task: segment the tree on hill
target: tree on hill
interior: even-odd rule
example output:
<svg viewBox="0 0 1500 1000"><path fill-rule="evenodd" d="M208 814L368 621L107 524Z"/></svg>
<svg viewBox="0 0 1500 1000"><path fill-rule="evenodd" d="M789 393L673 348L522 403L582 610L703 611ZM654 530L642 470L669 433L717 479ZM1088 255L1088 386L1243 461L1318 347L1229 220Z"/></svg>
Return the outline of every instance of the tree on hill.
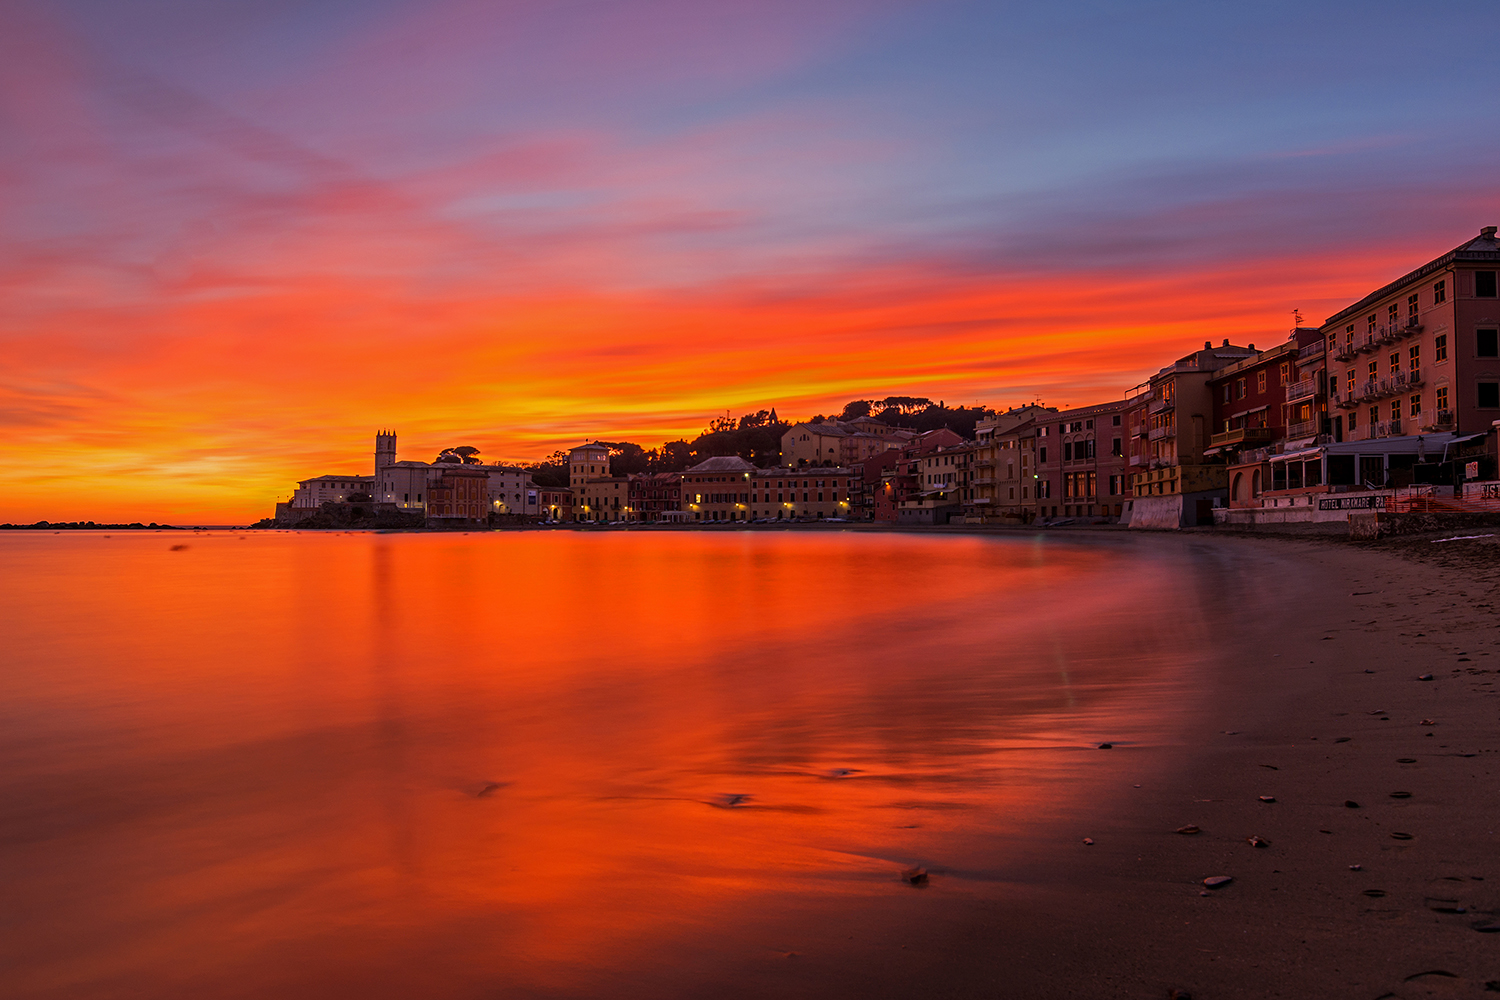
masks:
<svg viewBox="0 0 1500 1000"><path fill-rule="evenodd" d="M463 464L474 465L481 464L478 448L466 445L444 449L435 460L435 463L448 464Z"/></svg>

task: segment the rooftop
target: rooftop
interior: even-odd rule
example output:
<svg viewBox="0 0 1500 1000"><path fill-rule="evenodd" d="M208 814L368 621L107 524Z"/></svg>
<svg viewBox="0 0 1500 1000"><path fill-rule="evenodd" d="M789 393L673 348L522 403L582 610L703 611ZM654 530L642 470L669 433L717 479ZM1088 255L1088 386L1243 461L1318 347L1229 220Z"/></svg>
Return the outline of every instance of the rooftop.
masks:
<svg viewBox="0 0 1500 1000"><path fill-rule="evenodd" d="M1325 320L1324 327L1337 323L1350 316L1358 313L1402 286L1417 281L1458 261L1500 264L1500 242L1496 238L1496 227L1486 225L1477 237L1465 242L1452 250L1383 286Z"/></svg>

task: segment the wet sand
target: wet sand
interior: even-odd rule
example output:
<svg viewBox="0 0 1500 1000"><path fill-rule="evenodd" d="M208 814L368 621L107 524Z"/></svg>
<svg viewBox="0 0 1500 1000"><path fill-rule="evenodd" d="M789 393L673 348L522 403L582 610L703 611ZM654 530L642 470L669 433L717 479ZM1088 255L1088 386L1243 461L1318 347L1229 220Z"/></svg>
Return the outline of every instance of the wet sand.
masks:
<svg viewBox="0 0 1500 1000"><path fill-rule="evenodd" d="M1500 929L1500 895L1500 638L1494 604L1500 585L1500 546L1495 538L1437 543L1425 537L1360 546L1335 541L1191 537L1163 543L1210 548L1224 567L1217 628L1226 646L1175 746L1115 747L1107 756L1131 794L1115 809L1077 817L1077 827L1033 884L970 907L967 916L902 953L920 952L931 996L1056 998L1168 997L1176 989L1200 1000L1278 997L1479 997L1500 989ZM1234 882L1211 891L1200 883L1216 875Z"/></svg>

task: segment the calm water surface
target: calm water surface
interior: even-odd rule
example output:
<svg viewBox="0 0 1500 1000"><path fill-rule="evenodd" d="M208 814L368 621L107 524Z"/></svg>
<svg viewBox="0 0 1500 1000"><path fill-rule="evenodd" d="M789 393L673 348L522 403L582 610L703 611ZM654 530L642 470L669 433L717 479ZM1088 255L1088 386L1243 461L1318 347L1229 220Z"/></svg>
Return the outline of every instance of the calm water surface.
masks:
<svg viewBox="0 0 1500 1000"><path fill-rule="evenodd" d="M860 947L886 948L954 894L979 895L1036 877L1033 860L1113 766L1095 744L1163 740L1201 636L1181 625L1195 600L1181 557L1125 541L839 533L556 532L455 535L11 532L0 538L0 977L6 997L302 997L728 995L733 984L793 995L788 952L857 983ZM899 870L918 863L934 872L925 890L902 885Z"/></svg>

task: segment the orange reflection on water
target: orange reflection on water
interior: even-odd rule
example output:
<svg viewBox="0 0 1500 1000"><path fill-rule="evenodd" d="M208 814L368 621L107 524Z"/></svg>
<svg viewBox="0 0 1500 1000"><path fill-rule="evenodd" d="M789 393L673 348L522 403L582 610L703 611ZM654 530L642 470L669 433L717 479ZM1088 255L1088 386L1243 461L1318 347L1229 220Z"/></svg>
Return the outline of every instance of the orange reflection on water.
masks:
<svg viewBox="0 0 1500 1000"><path fill-rule="evenodd" d="M623 984L656 995L788 989L785 953L813 956L837 973L836 943L887 939L939 907L944 893L974 894L1025 876L1050 825L1094 791L1103 755L1079 752L1101 740L1158 740L1196 638L1159 614L1190 587L1171 560L1121 545L849 533L546 532L458 535L14 534L0 540L8 668L0 677L0 824L7 900L0 965L16 996L550 996L618 994ZM930 891L910 890L896 876L911 864L934 872Z"/></svg>

